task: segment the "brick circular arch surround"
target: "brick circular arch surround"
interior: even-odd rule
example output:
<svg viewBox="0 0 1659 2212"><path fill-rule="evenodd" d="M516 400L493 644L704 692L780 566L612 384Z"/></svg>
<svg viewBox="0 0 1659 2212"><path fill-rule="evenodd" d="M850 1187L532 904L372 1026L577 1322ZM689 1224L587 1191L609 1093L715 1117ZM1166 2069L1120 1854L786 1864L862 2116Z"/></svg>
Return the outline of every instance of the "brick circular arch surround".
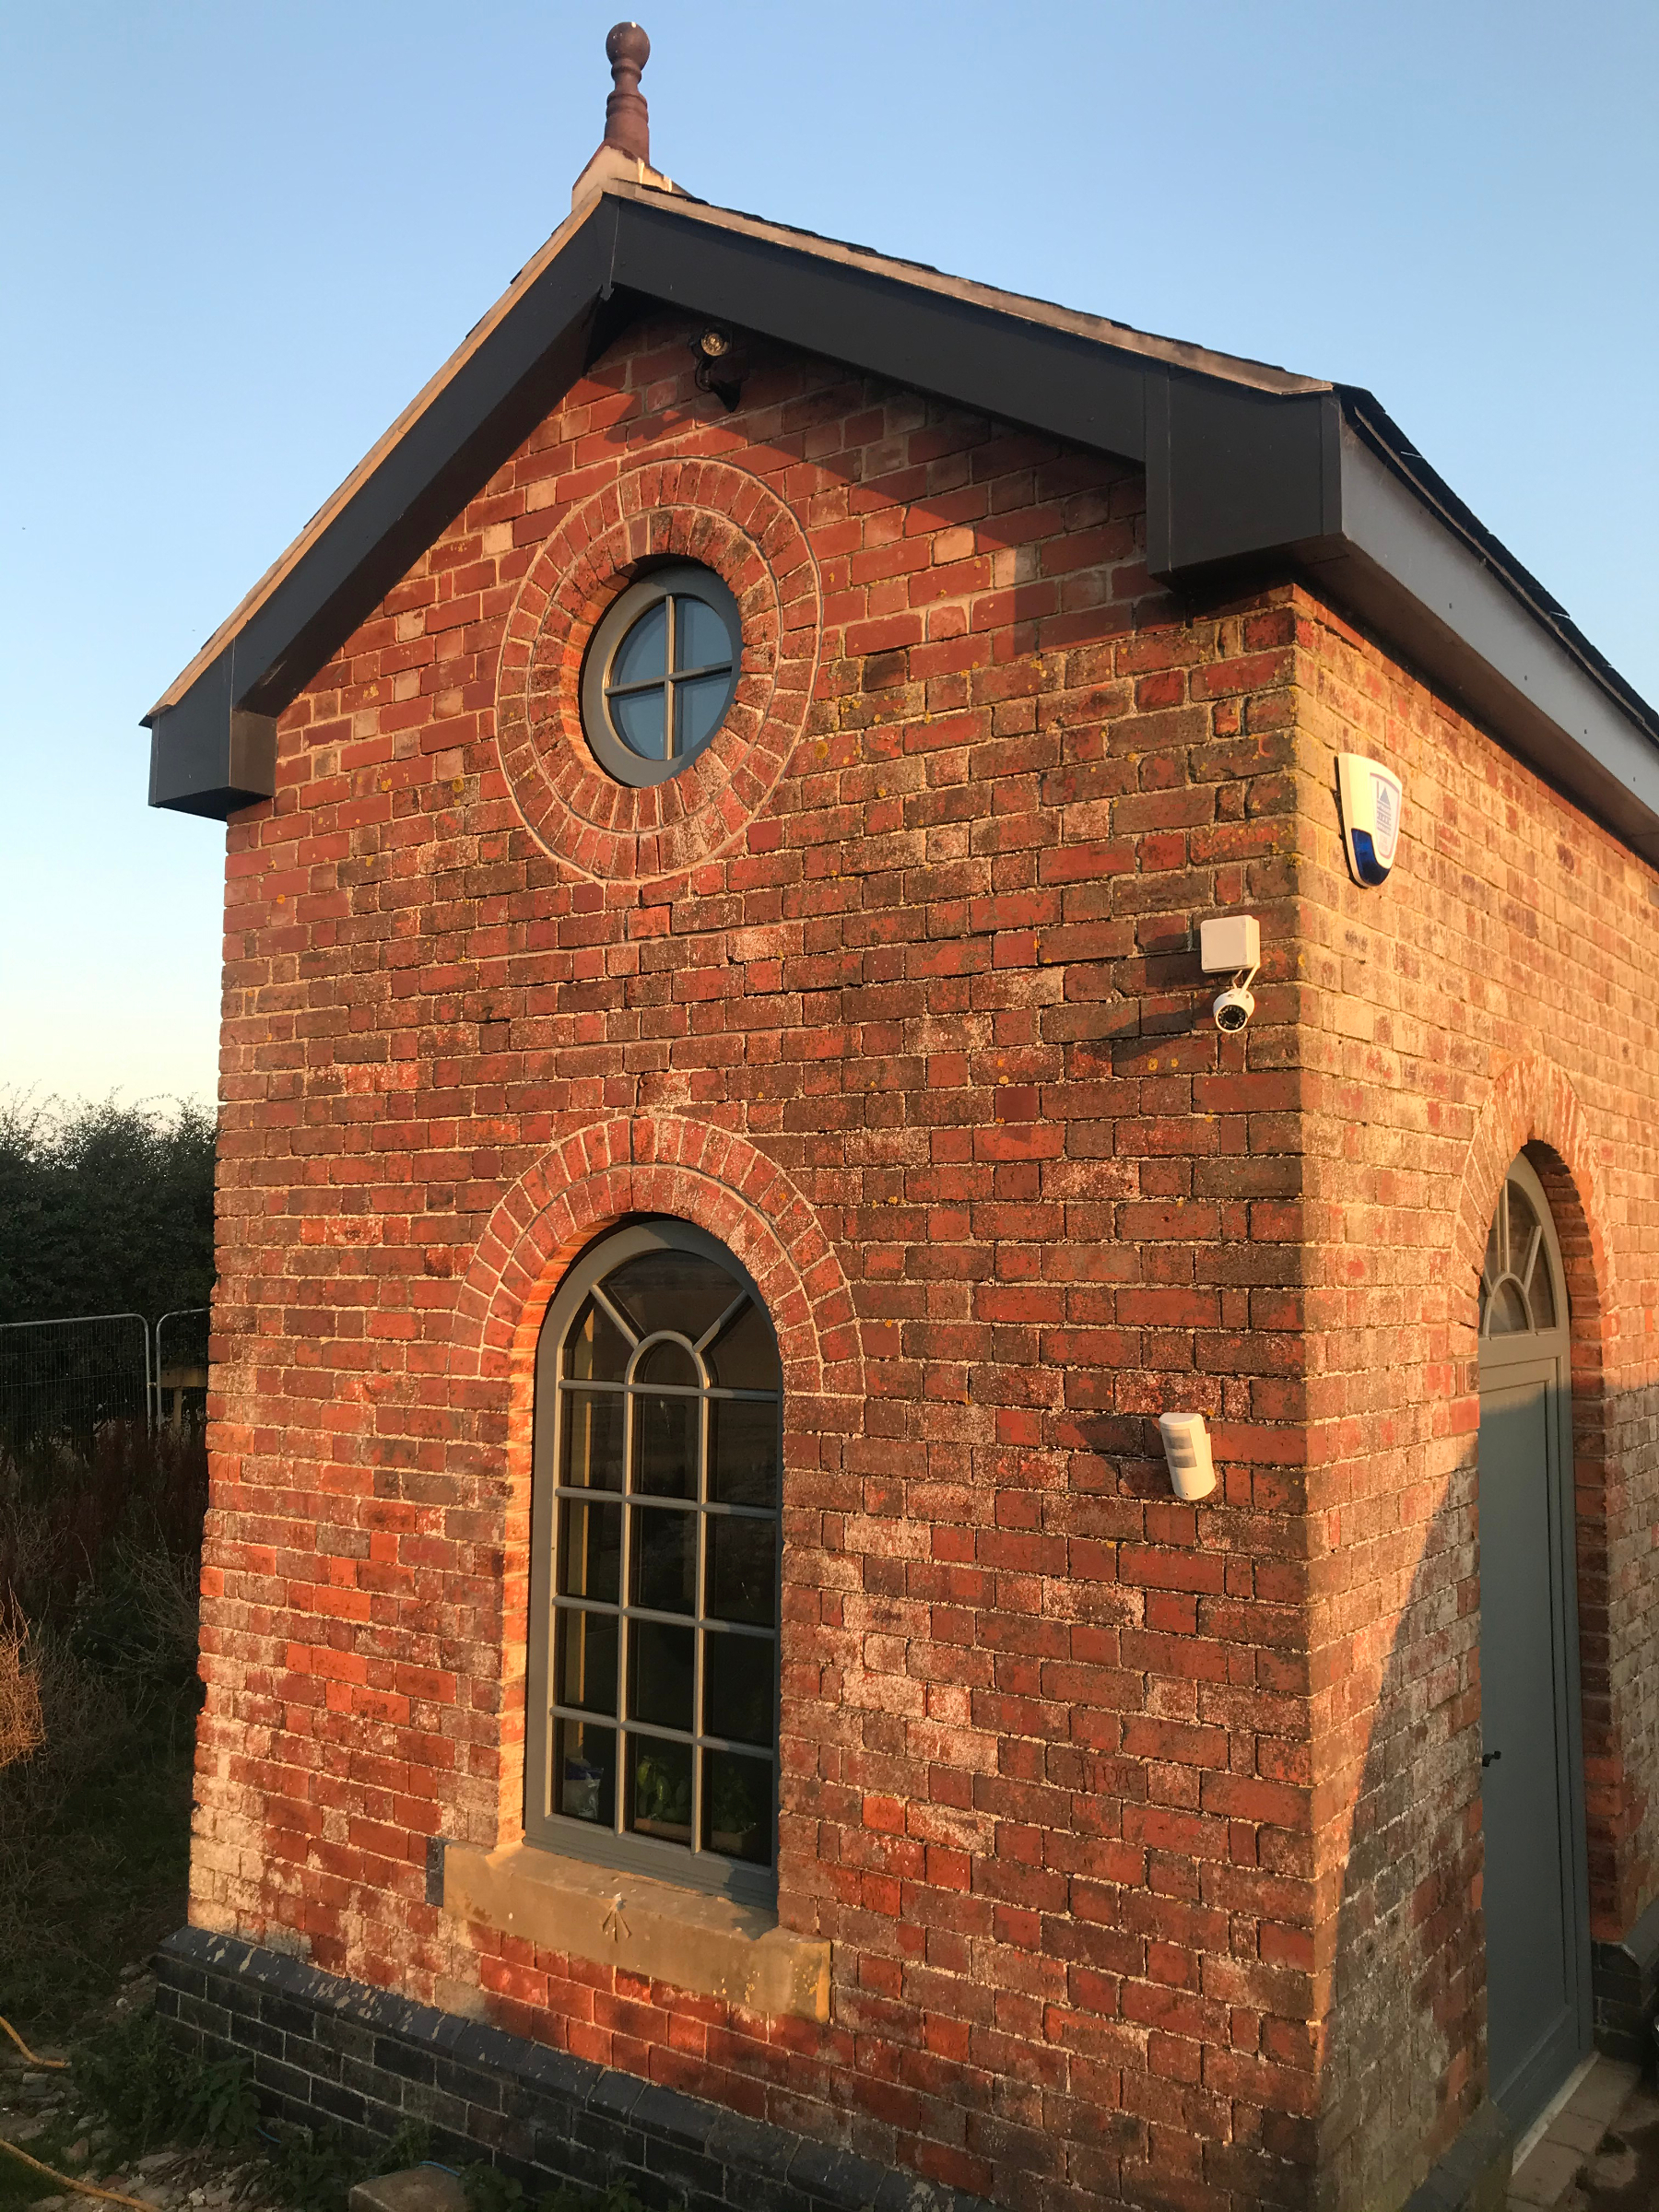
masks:
<svg viewBox="0 0 1659 2212"><path fill-rule="evenodd" d="M497 687L497 745L504 773L525 822L547 851L593 878L648 880L694 865L730 841L762 806L800 738L812 699L821 632L821 589L816 560L795 515L763 480L724 461L661 458L624 470L565 517L524 576L503 635ZM739 680L726 720L710 745L677 776L644 789L622 785L597 765L580 726L580 677L583 653L604 611L649 559L697 561L718 572L737 599L744 634Z"/></svg>
<svg viewBox="0 0 1659 2212"><path fill-rule="evenodd" d="M1606 1227L1608 1218L1594 1139L1581 1103L1565 1071L1543 1055L1511 1062L1493 1085L1466 1156L1453 1241L1449 1316L1473 1398L1477 1394L1478 1280L1489 1226L1510 1164L1524 1149L1543 1184L1558 1233L1569 1296L1580 1655L1592 1936L1616 1941L1629 1926L1649 1881L1639 1846L1647 1800L1624 1755L1611 1685L1609 1537L1622 1504L1608 1419L1607 1371L1613 1364L1619 1319Z"/></svg>
<svg viewBox="0 0 1659 2212"><path fill-rule="evenodd" d="M863 1422L863 1363L853 1297L835 1251L808 1202L781 1169L737 1135L673 1116L652 1120L618 1117L586 1126L552 1147L499 1201L478 1244L457 1302L449 1360L453 1403L486 1414L505 1400L505 1486L499 1657L505 1719L497 1773L495 1834L472 1839L491 1845L521 1831L524 1785L524 1736L511 1717L522 1712L528 1631L529 1515L536 1347L547 1310L571 1262L600 1232L630 1214L666 1215L688 1221L719 1238L742 1261L763 1295L778 1335L783 1368L786 1510L791 1438L852 1434Z"/></svg>

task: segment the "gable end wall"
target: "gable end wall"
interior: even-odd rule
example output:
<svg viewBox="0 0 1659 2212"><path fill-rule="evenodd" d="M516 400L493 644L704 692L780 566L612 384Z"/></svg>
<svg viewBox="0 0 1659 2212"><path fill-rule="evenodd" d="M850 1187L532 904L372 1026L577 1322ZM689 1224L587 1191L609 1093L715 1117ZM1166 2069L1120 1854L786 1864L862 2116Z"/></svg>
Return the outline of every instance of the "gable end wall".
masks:
<svg viewBox="0 0 1659 2212"><path fill-rule="evenodd" d="M665 321L624 339L488 484L283 719L276 799L233 820L228 855L220 1241L194 1920L1012 2206L1297 2204L1400 2197L1477 2099L1482 2065L1470 1771L1471 1398L1447 1262L1466 1159L1521 1040L1479 975L1549 970L1623 1243L1651 1242L1652 1185L1619 1162L1641 1126L1647 1066L1617 1080L1627 1033L1582 1018L1583 978L1650 913L1647 873L1298 590L1179 610L1148 583L1139 477L812 361L760 352L735 415L692 392L685 328ZM829 2024L766 2017L453 1921L427 1899L429 1845L511 1843L522 1816L530 1375L538 1314L581 1241L629 1209L684 1213L727 1239L767 1288L787 1362L782 1922L834 1945ZM666 552L722 563L757 641L725 756L649 806L587 782L557 710L617 565ZM1652 1733L1640 1630L1653 1408L1627 1321L1602 1552L1580 1602L1606 1629L1597 1688L1598 1928L1646 1900ZM1407 853L1381 895L1346 884L1328 783L1336 744L1376 749L1407 775ZM1200 917L1255 912L1267 954L1251 1030L1220 1041L1194 953ZM1225 1489L1200 1515L1171 1500L1154 1417L1173 1406L1209 1415Z"/></svg>

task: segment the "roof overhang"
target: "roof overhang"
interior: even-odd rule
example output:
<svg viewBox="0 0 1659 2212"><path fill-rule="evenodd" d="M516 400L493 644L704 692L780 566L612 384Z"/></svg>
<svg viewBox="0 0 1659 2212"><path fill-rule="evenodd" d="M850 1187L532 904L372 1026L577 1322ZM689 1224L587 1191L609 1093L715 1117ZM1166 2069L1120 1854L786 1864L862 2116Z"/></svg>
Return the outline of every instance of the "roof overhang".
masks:
<svg viewBox="0 0 1659 2212"><path fill-rule="evenodd" d="M220 817L274 791L275 719L628 322L659 305L722 321L1146 468L1152 572L1185 592L1298 572L1384 638L1404 659L1654 864L1659 865L1659 717L1591 647L1555 603L1430 470L1369 394L1159 338L641 186L610 182L578 208L152 710L151 804Z"/></svg>

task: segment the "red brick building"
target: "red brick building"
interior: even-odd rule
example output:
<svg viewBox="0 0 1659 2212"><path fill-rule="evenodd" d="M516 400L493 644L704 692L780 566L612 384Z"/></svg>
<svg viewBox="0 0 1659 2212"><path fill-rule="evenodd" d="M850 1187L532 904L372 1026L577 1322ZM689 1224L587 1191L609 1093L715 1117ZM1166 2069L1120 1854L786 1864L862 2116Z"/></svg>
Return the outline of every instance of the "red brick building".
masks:
<svg viewBox="0 0 1659 2212"><path fill-rule="evenodd" d="M219 1235L193 1923L163 1954L164 2005L200 2038L250 2050L276 2104L385 2131L406 2112L530 2174L628 2172L653 2204L1391 2208L1473 2188L1590 2046L1634 2047L1659 1952L1659 1674L1653 1656L1659 1317L1659 723L1362 393L1159 339L702 205L649 167L634 34L617 33L607 137L548 245L155 708L151 800L228 822ZM1405 790L1392 875L1346 851L1337 758L1381 762ZM1248 913L1261 927L1253 1019L1220 1031L1199 925ZM1158 1417L1204 1416L1218 1483L1195 1502L1172 1495Z"/></svg>

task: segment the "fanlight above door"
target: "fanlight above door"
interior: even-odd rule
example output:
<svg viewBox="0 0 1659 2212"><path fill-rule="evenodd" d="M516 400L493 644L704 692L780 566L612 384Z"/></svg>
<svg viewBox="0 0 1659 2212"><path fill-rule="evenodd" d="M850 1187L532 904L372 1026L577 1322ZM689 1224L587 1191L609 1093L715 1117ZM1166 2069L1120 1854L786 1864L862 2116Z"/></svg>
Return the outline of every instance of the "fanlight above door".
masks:
<svg viewBox="0 0 1659 2212"><path fill-rule="evenodd" d="M1483 1262L1480 1287L1480 1336L1485 1339L1540 1335L1557 1330L1561 1306L1549 1239L1533 1198L1512 1171L1493 1218Z"/></svg>

